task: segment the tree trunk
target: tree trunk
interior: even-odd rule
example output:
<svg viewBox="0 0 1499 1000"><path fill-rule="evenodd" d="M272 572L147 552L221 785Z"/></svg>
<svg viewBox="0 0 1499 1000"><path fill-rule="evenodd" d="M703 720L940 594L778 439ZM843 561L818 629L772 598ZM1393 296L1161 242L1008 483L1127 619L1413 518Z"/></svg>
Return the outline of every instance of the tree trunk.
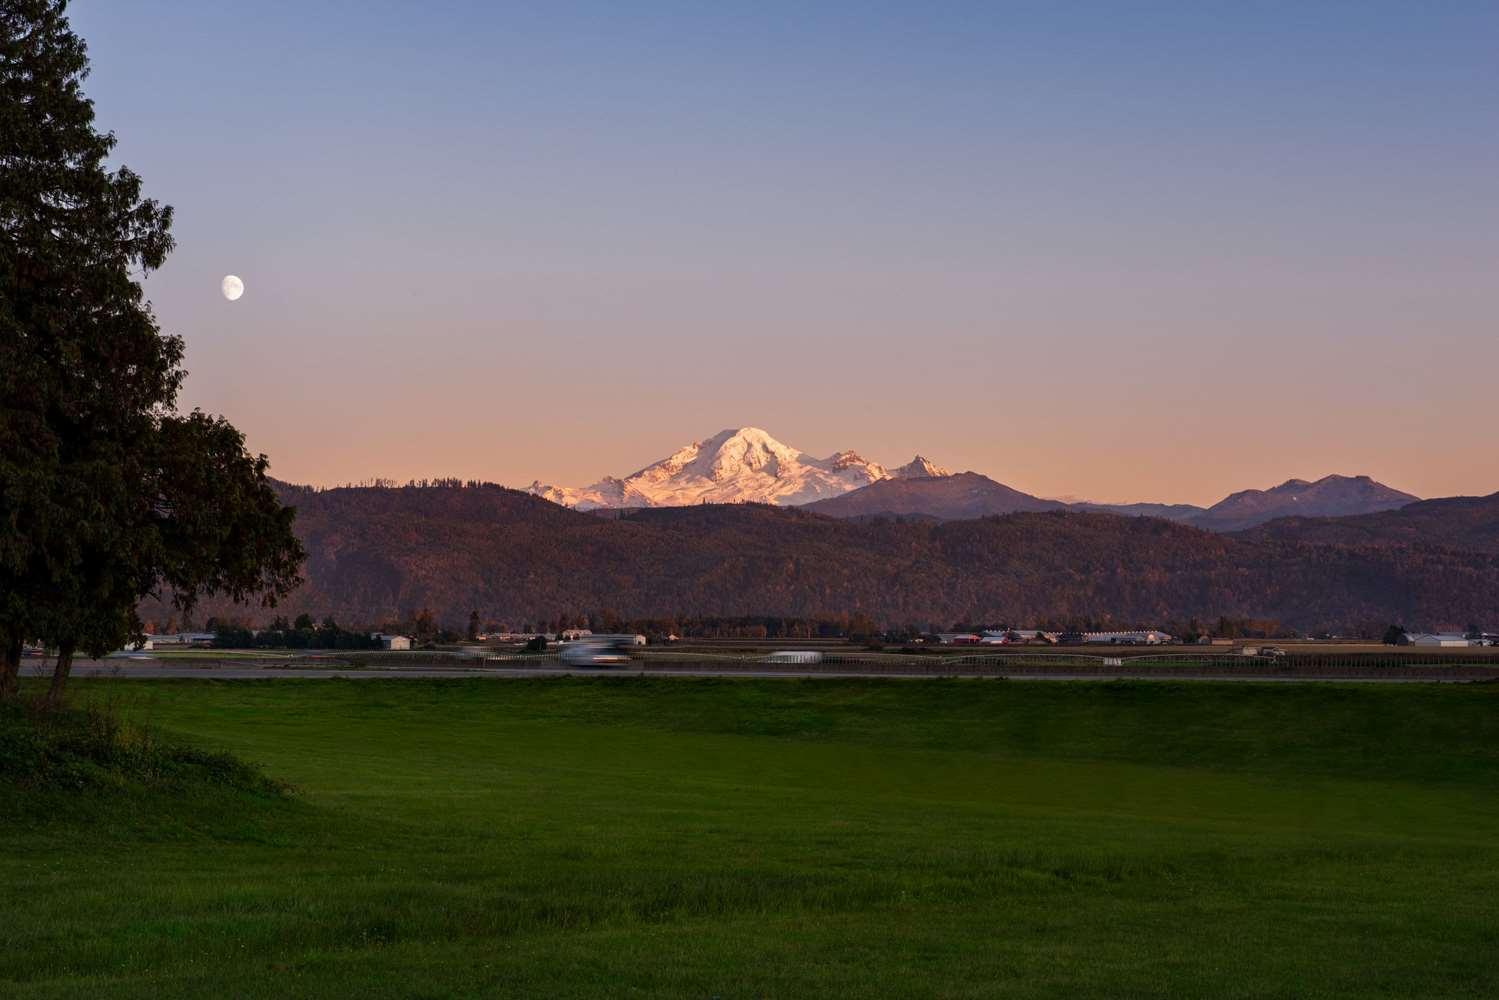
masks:
<svg viewBox="0 0 1499 1000"><path fill-rule="evenodd" d="M45 701L46 706L50 709L54 709L60 706L64 687L70 672L76 643L70 639L59 644L52 680Z"/></svg>
<svg viewBox="0 0 1499 1000"><path fill-rule="evenodd" d="M19 635L7 638L3 652L3 662L0 662L0 698L14 698L18 693L18 680L22 647L22 641Z"/></svg>

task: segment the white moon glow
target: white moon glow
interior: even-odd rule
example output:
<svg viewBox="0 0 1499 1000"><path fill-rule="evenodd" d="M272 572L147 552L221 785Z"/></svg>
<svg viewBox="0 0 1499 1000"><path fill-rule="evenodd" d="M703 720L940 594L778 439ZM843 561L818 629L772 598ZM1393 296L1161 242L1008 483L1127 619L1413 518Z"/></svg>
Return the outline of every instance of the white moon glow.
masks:
<svg viewBox="0 0 1499 1000"><path fill-rule="evenodd" d="M238 277L232 274L224 277L221 284L221 292L227 300L234 301L240 298L244 291L244 282Z"/></svg>

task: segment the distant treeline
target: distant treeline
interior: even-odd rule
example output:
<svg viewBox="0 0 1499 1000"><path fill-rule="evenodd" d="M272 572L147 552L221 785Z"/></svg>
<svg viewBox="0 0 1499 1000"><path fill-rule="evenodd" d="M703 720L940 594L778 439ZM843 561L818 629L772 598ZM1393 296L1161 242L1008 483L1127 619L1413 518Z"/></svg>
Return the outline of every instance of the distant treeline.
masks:
<svg viewBox="0 0 1499 1000"><path fill-rule="evenodd" d="M910 623L896 627L883 627L870 616L861 612L808 616L687 616L628 618L608 609L512 623L490 621L481 626L477 612L470 613L467 629L462 631L439 625L431 609L426 609L364 629L343 629L330 615L315 625L312 616L303 613L290 623L278 616L268 627L258 629L242 619L209 618L206 628L215 633L218 648L371 649L382 645L371 633L406 635L421 644L473 641L481 634L532 633L556 634L573 628L602 633L631 633L644 635L653 643L670 637L720 639L821 639L846 638L855 641L905 642L942 632L989 632L1034 628L1056 633L1159 628L1189 643L1205 636L1236 639L1296 638L1300 633L1275 620L1223 617L1211 622L1122 622L1108 616L1041 620L1037 622L971 621Z"/></svg>
<svg viewBox="0 0 1499 1000"><path fill-rule="evenodd" d="M1378 638L1392 621L1429 631L1491 618L1499 595L1499 496L1441 512L1464 549L1406 542L1398 528L1373 519L1347 542L1306 542L1265 529L1227 536L1155 519L1061 511L932 523L880 519L850 521L755 504L644 509L605 519L497 486L309 491L281 487L308 555L304 584L284 606L364 625L412 615L412 609L432 608L435 631L465 635L471 611L478 610L481 632L555 631L561 626L685 636L806 637L863 631L862 613L881 631L949 630L954 623L1070 630L1155 627L1186 638L1194 629L1218 635L1220 615L1243 639L1292 631ZM238 615L263 626L255 610L205 598L200 614ZM141 617L166 617L171 607L147 604ZM1444 538L1427 517L1422 533ZM1374 544L1388 533L1395 543Z"/></svg>
<svg viewBox="0 0 1499 1000"><path fill-rule="evenodd" d="M990 632L1035 628L1054 633L1158 628L1189 643L1205 636L1235 639L1295 638L1301 634L1275 620L1221 616L1213 622L1124 622L1108 616L1022 621L913 622L897 627L885 627L863 612L807 616L683 616L628 618L608 609L518 622L481 622L477 611L471 612L464 631L440 625L431 609L425 609L363 629L343 629L329 615L316 625L311 615L301 614L291 623L279 616L267 628L257 629L243 619L209 618L206 628L216 634L215 646L222 648L372 649L382 645L372 632L410 636L419 644L475 641L479 635L553 633L582 628L599 633L631 633L644 635L653 643L670 637L720 639L849 639L855 641L905 642L942 632Z"/></svg>
<svg viewBox="0 0 1499 1000"><path fill-rule="evenodd" d="M654 641L672 635L684 638L786 639L805 638L848 638L856 641L879 638L892 642L902 642L942 632L989 632L1034 628L1056 633L1125 630L1156 628L1190 642L1204 636L1265 639L1298 637L1299 633L1275 620L1221 616L1214 621L1123 621L1108 616L1016 621L915 622L893 627L883 626L870 615L860 612L803 617L773 616L693 616L626 618L609 609L585 614L563 615L536 621L527 620L514 627L504 623L487 623L486 632L557 632L578 627L606 633L641 633Z"/></svg>
<svg viewBox="0 0 1499 1000"><path fill-rule="evenodd" d="M370 489L386 490L397 489L472 489L488 488L505 489L501 484L479 480L465 480L457 478L436 478L410 479L403 483L387 478L375 477L359 481L330 486L292 484L277 481L277 488L284 496L299 493L316 494L331 490Z"/></svg>
<svg viewBox="0 0 1499 1000"><path fill-rule="evenodd" d="M276 618L268 629L255 630L241 624L211 619L207 622L207 630L214 633L213 647L240 649L250 648L339 649L355 650L381 648L381 642L368 631L343 629L331 617L325 617L321 624L314 624L311 615L301 614L291 623L280 617Z"/></svg>

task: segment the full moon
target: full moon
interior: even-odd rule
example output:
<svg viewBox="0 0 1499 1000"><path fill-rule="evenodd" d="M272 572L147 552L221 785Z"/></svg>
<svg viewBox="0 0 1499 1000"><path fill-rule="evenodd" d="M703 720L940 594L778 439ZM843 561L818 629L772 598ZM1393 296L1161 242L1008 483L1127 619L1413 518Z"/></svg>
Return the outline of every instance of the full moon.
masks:
<svg viewBox="0 0 1499 1000"><path fill-rule="evenodd" d="M240 298L244 291L244 283L240 278L234 275L226 275L221 282L221 290L224 297L231 302Z"/></svg>

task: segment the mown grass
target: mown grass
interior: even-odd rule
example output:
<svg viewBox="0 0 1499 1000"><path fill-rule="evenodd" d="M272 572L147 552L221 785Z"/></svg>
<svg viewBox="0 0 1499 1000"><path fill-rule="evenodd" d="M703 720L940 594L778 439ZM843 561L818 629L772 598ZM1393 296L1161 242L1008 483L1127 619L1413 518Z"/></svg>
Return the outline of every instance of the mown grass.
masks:
<svg viewBox="0 0 1499 1000"><path fill-rule="evenodd" d="M1109 996L1355 997L1499 996L1499 687L1407 687L558 678L534 681L86 681L82 696L126 702L126 715L207 747L225 747L299 789L292 798L214 783L125 783L71 794L0 784L0 996L116 996Z"/></svg>

